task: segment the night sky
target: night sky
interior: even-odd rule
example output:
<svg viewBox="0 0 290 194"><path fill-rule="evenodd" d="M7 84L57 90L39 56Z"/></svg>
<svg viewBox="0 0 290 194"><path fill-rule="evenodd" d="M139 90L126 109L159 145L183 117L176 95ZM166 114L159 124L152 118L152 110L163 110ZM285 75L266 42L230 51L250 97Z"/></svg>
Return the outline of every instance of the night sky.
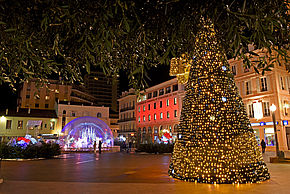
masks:
<svg viewBox="0 0 290 194"><path fill-rule="evenodd" d="M1 90L0 97L0 109L2 110L8 108L16 107L17 103L17 99L18 93L16 93L20 91L15 92L14 93L10 87L5 84L1 85L0 86L0 92ZM161 65L156 68L154 68L150 69L148 74L151 79L152 80L147 80L149 87L153 86L173 78L174 77L169 76L169 68L171 68L167 65ZM120 80L120 94L124 91L128 91L129 87L128 84L128 80L127 80L125 75L121 73Z"/></svg>
<svg viewBox="0 0 290 194"><path fill-rule="evenodd" d="M170 66L168 65L161 65L156 68L153 68L149 70L148 74L151 80L146 80L149 86L150 87L158 84L171 79L174 77L170 76L169 75L169 70ZM129 87L128 84L128 80L126 79L126 75L123 73L121 73L120 76L120 93L124 91L128 91Z"/></svg>

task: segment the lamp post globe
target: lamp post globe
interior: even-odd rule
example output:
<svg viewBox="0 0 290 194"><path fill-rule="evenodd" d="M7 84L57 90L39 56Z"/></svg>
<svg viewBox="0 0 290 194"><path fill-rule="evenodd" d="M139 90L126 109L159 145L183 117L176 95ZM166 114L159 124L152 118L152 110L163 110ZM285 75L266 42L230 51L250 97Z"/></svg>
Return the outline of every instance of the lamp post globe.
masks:
<svg viewBox="0 0 290 194"><path fill-rule="evenodd" d="M276 107L273 103L270 107L270 111L272 112L276 111Z"/></svg>

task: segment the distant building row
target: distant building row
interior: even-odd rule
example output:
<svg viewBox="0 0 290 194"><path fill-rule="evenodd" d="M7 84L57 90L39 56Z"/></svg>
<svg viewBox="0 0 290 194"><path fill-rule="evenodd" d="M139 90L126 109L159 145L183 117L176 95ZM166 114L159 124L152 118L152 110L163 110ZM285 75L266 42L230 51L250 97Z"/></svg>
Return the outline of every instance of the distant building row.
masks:
<svg viewBox="0 0 290 194"><path fill-rule="evenodd" d="M290 116L289 112L290 104L290 75L287 71L284 63L275 63L272 71L267 71L264 75L258 74L252 69L245 68L242 60L234 59L230 59L229 62L233 73L235 77L235 81L244 103L258 142L264 139L267 145L267 150L275 150L275 138L273 125L270 108L273 103L277 108L276 115L278 134L278 139L280 150L290 150ZM161 141L165 133L174 140L177 135L177 128L182 107L182 101L185 94L184 86L177 83L177 79L175 78L168 81L149 88L138 98L132 89L127 92L123 92L119 100L119 135L128 141L137 141L138 139L142 142L152 142ZM260 49L255 51L261 57L265 57L265 53ZM253 62L258 58L252 58Z"/></svg>

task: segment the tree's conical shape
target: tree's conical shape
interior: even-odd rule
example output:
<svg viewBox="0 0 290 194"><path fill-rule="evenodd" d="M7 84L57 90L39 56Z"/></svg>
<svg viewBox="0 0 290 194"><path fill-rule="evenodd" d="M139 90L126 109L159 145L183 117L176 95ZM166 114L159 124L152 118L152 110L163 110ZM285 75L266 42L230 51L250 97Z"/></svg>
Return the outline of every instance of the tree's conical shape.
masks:
<svg viewBox="0 0 290 194"><path fill-rule="evenodd" d="M270 178L267 167L264 162L248 118L241 98L239 94L232 75L225 55L219 44L215 33L213 24L208 20L201 18L202 27L196 37L195 44L195 56L192 63L188 81L186 87L186 93L183 104L178 132L178 138L175 144L173 153L169 169L169 173L172 177L187 181L193 181L203 183L251 183L263 181Z"/></svg>

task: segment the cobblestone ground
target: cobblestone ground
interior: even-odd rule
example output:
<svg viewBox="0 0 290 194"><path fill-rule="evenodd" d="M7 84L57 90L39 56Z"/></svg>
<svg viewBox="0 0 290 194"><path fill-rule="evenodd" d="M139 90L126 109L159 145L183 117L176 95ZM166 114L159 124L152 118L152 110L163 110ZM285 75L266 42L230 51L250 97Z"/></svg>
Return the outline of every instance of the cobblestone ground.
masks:
<svg viewBox="0 0 290 194"><path fill-rule="evenodd" d="M81 154L66 154L58 159L19 162L13 161L2 161L1 175L4 179L4 183L0 185L0 193L70 193L126 193L131 194L136 193L140 194L151 193L226 193L277 193L281 194L286 193L290 193L290 164L267 164L271 174L271 179L265 182L257 184L223 185L219 185L199 184L179 181L168 177L167 173L170 157L170 155L155 155L127 153L106 153L99 155L85 153Z"/></svg>

